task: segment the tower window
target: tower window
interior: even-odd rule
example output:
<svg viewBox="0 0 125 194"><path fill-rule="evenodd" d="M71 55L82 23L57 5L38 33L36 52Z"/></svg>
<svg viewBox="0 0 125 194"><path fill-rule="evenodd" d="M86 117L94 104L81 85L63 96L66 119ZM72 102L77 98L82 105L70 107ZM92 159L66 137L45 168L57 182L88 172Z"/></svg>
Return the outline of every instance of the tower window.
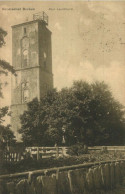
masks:
<svg viewBox="0 0 125 194"><path fill-rule="evenodd" d="M24 34L26 34L26 28L24 28Z"/></svg>
<svg viewBox="0 0 125 194"><path fill-rule="evenodd" d="M28 49L29 47L29 38L25 36L24 36L22 40L21 39L22 43L22 49Z"/></svg>
<svg viewBox="0 0 125 194"><path fill-rule="evenodd" d="M29 99L29 90L28 89L24 89L23 94L23 102L27 102Z"/></svg>
<svg viewBox="0 0 125 194"><path fill-rule="evenodd" d="M29 101L29 83L28 82L24 82L23 84L22 82L22 102L24 103Z"/></svg>
<svg viewBox="0 0 125 194"><path fill-rule="evenodd" d="M46 69L46 61L44 61L44 69Z"/></svg>
<svg viewBox="0 0 125 194"><path fill-rule="evenodd" d="M28 64L28 50L24 50L23 53L23 66L27 66Z"/></svg>
<svg viewBox="0 0 125 194"><path fill-rule="evenodd" d="M15 78L16 87L18 83L17 79L17 75Z"/></svg>
<svg viewBox="0 0 125 194"><path fill-rule="evenodd" d="M44 59L48 58L47 57L46 52L44 52L43 55L44 55Z"/></svg>

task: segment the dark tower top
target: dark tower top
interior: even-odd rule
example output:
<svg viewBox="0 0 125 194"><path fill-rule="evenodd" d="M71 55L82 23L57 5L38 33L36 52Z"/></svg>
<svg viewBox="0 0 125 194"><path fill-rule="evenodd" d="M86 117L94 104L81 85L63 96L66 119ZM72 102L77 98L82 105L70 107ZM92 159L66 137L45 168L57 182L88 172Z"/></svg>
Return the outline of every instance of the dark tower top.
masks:
<svg viewBox="0 0 125 194"><path fill-rule="evenodd" d="M47 26L48 24L48 15L44 12L38 12L40 13L33 14L33 20L38 20L43 21Z"/></svg>

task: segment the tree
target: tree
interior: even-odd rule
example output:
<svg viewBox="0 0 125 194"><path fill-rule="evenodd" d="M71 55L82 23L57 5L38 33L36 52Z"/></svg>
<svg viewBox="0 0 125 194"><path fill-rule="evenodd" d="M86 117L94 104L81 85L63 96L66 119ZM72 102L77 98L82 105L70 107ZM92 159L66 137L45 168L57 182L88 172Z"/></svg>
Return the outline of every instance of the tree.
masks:
<svg viewBox="0 0 125 194"><path fill-rule="evenodd" d="M9 107L5 106L7 107L4 107L0 108L0 142L2 147L3 145L3 144L7 143L11 144L15 142L15 137L13 133L10 128L10 125L4 126L3 124L5 115L6 116L10 116L9 109ZM7 76L8 74L8 72L10 72L16 76L15 71L11 65L9 63L2 59L0 59L0 75L4 75ZM7 34L7 32L0 27L0 49L3 46L5 46L5 37ZM3 98L3 94L2 90L3 86L7 84L7 82L2 82L0 79L0 98Z"/></svg>
<svg viewBox="0 0 125 194"><path fill-rule="evenodd" d="M124 107L118 102L114 99L107 85L102 82L98 82L91 84L81 81L75 81L72 87L68 88L64 88L58 92L55 89L49 92L42 98L40 102L36 99L28 104L28 108L21 117L22 128L18 131L22 134L22 138L25 143L31 145L54 145L56 142L58 145L62 145L62 140L64 136L67 145L71 145L76 143L81 142L88 145L119 145L124 143L125 137L125 120L124 116L125 112Z"/></svg>
<svg viewBox="0 0 125 194"><path fill-rule="evenodd" d="M4 74L6 77L8 74L8 72L10 72L14 74L15 74L15 70L14 69L9 63L2 59L0 59L0 75ZM7 32L0 27L0 48L4 46L5 46L6 42L5 41L5 37L7 34ZM6 82L4 83L0 81L0 97L3 97L2 90L2 86L8 84Z"/></svg>
<svg viewBox="0 0 125 194"><path fill-rule="evenodd" d="M89 85L85 83L81 82L75 82L73 87L71 88L74 90L74 94L77 100L78 108L78 112L79 114L77 118L76 117L76 121L75 134L76 132L78 137L79 135L81 136L77 139L83 138L79 141L83 141L82 140L87 144L92 145L105 145L120 144L124 143L125 137L125 121L124 117L125 113L124 108L121 104L114 99L107 85L102 82L101 83L97 82ZM81 127L80 125L81 122Z"/></svg>
<svg viewBox="0 0 125 194"><path fill-rule="evenodd" d="M8 106L4 107L0 109L0 139L2 143L3 141L3 145L7 146L6 145L10 146L8 145L13 145L15 142L15 137L13 133L10 128L12 127L10 125L4 126L3 124L4 118L7 114L9 117L10 113L8 107L6 107Z"/></svg>
<svg viewBox="0 0 125 194"><path fill-rule="evenodd" d="M21 118L21 128L18 132L22 134L22 139L25 145L29 146L33 146L33 145L37 146L39 145L44 146L42 145L47 145L47 141L48 143L48 145L52 145L57 141L58 143L59 135L59 129L55 128L54 121L51 127L51 119L53 118L52 116L48 117L48 113L50 110L50 105L52 105L53 102L54 104L54 100L58 99L58 94L55 89L53 91L48 93L45 99L44 97L39 103L38 99L34 99L33 101L28 103L27 111L24 112L22 116L21 114L20 120ZM49 141L49 136L51 136L51 138ZM51 110L52 108L53 110L53 106L51 106Z"/></svg>

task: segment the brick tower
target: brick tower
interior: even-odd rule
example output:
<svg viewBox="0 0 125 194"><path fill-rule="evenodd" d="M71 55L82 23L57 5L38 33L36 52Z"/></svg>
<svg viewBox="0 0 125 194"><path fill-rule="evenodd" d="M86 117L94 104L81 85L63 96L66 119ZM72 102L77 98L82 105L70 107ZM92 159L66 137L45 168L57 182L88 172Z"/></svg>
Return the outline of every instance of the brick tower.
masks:
<svg viewBox="0 0 125 194"><path fill-rule="evenodd" d="M19 117L24 111L27 107L27 103L36 97L40 100L41 96L43 96L48 90L53 88L52 62L51 36L51 31L47 28L48 22L48 16L43 11L42 13L33 15L33 21L29 21L24 23L12 26L12 59L13 67L15 68L17 76L12 76L11 83L11 108L12 114L11 121L12 129L15 133L17 139L19 139L19 135L17 131L20 127L20 121Z"/></svg>

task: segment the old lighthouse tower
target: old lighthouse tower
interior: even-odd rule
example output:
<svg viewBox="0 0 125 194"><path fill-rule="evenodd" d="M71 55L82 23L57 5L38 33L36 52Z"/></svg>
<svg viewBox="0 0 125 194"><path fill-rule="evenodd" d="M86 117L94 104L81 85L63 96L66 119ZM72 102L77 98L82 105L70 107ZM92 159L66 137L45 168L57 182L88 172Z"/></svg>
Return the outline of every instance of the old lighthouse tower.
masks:
<svg viewBox="0 0 125 194"><path fill-rule="evenodd" d="M48 90L53 88L52 62L51 34L51 31L47 28L48 22L48 16L43 11L42 13L34 14L33 16L33 20L27 22L12 26L12 59L13 67L15 68L17 76L12 76L11 83L11 108L12 114L11 121L12 129L15 133L17 139L19 138L18 134L18 130L20 127L20 115L25 111L27 107L27 103L36 97L40 100L40 99Z"/></svg>

